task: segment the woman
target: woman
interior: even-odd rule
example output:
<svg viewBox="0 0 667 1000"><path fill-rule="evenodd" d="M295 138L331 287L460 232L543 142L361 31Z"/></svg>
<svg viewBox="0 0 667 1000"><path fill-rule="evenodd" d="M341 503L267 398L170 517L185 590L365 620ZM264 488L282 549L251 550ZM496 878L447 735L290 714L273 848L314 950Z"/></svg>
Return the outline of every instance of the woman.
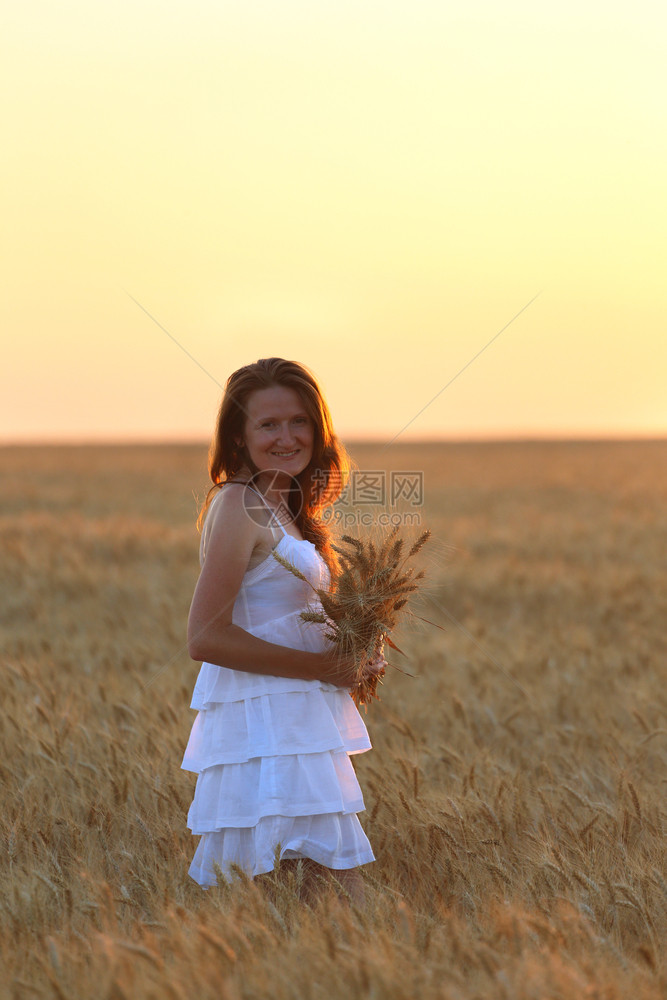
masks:
<svg viewBox="0 0 667 1000"><path fill-rule="evenodd" d="M336 558L320 512L337 498L351 463L334 432L328 408L312 372L296 363L273 357L239 369L228 378L208 459L212 485L198 523L203 527L200 551L201 572L190 609L187 646L193 659L203 661L190 707L198 710L181 767L199 773L194 798L188 814L188 827L201 838L188 873L204 888L215 883L217 864L227 876L236 865L254 878L272 870L278 856L293 865L301 858L314 884L318 875L333 876L358 903L363 897L359 866L375 859L356 814L365 806L349 756L370 749L368 734L348 691L357 678L356 664L322 635L322 626L302 621L300 612L318 603L312 588L327 588L337 572ZM382 673L387 663L380 654L362 667L366 673ZM272 556L272 550L295 566L307 579L299 579Z"/></svg>

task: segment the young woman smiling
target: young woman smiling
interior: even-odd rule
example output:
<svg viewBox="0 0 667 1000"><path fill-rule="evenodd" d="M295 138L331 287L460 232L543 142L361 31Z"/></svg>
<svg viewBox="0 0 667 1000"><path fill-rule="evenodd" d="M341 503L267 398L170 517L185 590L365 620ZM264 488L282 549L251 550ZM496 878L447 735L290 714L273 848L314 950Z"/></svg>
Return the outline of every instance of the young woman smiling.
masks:
<svg viewBox="0 0 667 1000"><path fill-rule="evenodd" d="M365 804L349 756L371 749L368 732L348 692L357 677L353 658L341 656L316 623L301 621L300 612L314 604L312 587L289 572L272 556L273 548L294 564L314 587L327 589L337 572L337 562L321 512L338 497L350 460L333 430L330 412L314 376L304 365L272 357L238 369L227 380L209 456L211 486L199 520L201 573L195 589L188 622L189 655L203 661L190 706L198 711L181 766L198 774L194 798L188 814L188 827L201 838L188 873L204 888L216 883L215 864L228 876L235 864L255 878L272 870L277 855L289 866L299 862L310 876L308 892L328 874L359 903L364 895L359 866L375 859L357 816ZM380 673L387 663L381 655L363 665L367 673Z"/></svg>

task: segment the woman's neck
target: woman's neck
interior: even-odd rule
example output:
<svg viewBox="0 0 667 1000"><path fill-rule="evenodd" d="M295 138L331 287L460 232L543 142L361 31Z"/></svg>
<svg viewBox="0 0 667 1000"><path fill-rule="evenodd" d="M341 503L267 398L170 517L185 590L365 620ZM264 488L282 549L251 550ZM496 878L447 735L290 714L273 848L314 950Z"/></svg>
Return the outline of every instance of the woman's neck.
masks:
<svg viewBox="0 0 667 1000"><path fill-rule="evenodd" d="M261 471L254 474L245 466L233 476L233 480L250 483L252 487L260 492L268 504L275 509L286 507L288 495L294 481L292 477L286 473L282 477L277 470Z"/></svg>

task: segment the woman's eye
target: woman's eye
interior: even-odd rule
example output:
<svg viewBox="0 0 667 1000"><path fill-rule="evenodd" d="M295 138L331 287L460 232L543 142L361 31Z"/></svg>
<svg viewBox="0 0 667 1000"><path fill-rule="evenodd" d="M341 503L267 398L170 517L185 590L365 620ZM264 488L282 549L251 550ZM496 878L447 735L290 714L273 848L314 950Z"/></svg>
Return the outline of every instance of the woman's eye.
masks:
<svg viewBox="0 0 667 1000"><path fill-rule="evenodd" d="M304 417L300 417L298 418L294 418L293 423L303 424L307 423L308 418ZM276 426L274 421L265 421L260 424L261 428L272 426Z"/></svg>

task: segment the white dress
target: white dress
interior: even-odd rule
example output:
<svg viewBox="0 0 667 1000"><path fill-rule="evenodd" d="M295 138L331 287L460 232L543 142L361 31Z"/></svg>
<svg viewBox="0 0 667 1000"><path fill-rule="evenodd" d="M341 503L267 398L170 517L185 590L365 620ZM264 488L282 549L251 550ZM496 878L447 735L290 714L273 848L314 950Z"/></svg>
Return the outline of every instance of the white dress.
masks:
<svg viewBox="0 0 667 1000"><path fill-rule="evenodd" d="M277 851L281 858L309 858L330 869L347 869L376 860L356 814L366 806L349 756L372 748L366 727L347 689L316 680L289 679L231 669L204 662L198 675L190 707L197 711L181 767L199 774L186 823L194 835L201 835L188 874L203 888L216 884L215 861L227 876L233 863L252 876L273 870ZM234 605L233 623L268 642L315 652L331 648L318 623L303 623L298 614L308 606L321 607L314 591L270 556L246 573ZM283 530L275 550L298 568L316 587L327 588L331 577L324 561L311 541L296 539ZM206 531L202 532L201 562L205 557Z"/></svg>

